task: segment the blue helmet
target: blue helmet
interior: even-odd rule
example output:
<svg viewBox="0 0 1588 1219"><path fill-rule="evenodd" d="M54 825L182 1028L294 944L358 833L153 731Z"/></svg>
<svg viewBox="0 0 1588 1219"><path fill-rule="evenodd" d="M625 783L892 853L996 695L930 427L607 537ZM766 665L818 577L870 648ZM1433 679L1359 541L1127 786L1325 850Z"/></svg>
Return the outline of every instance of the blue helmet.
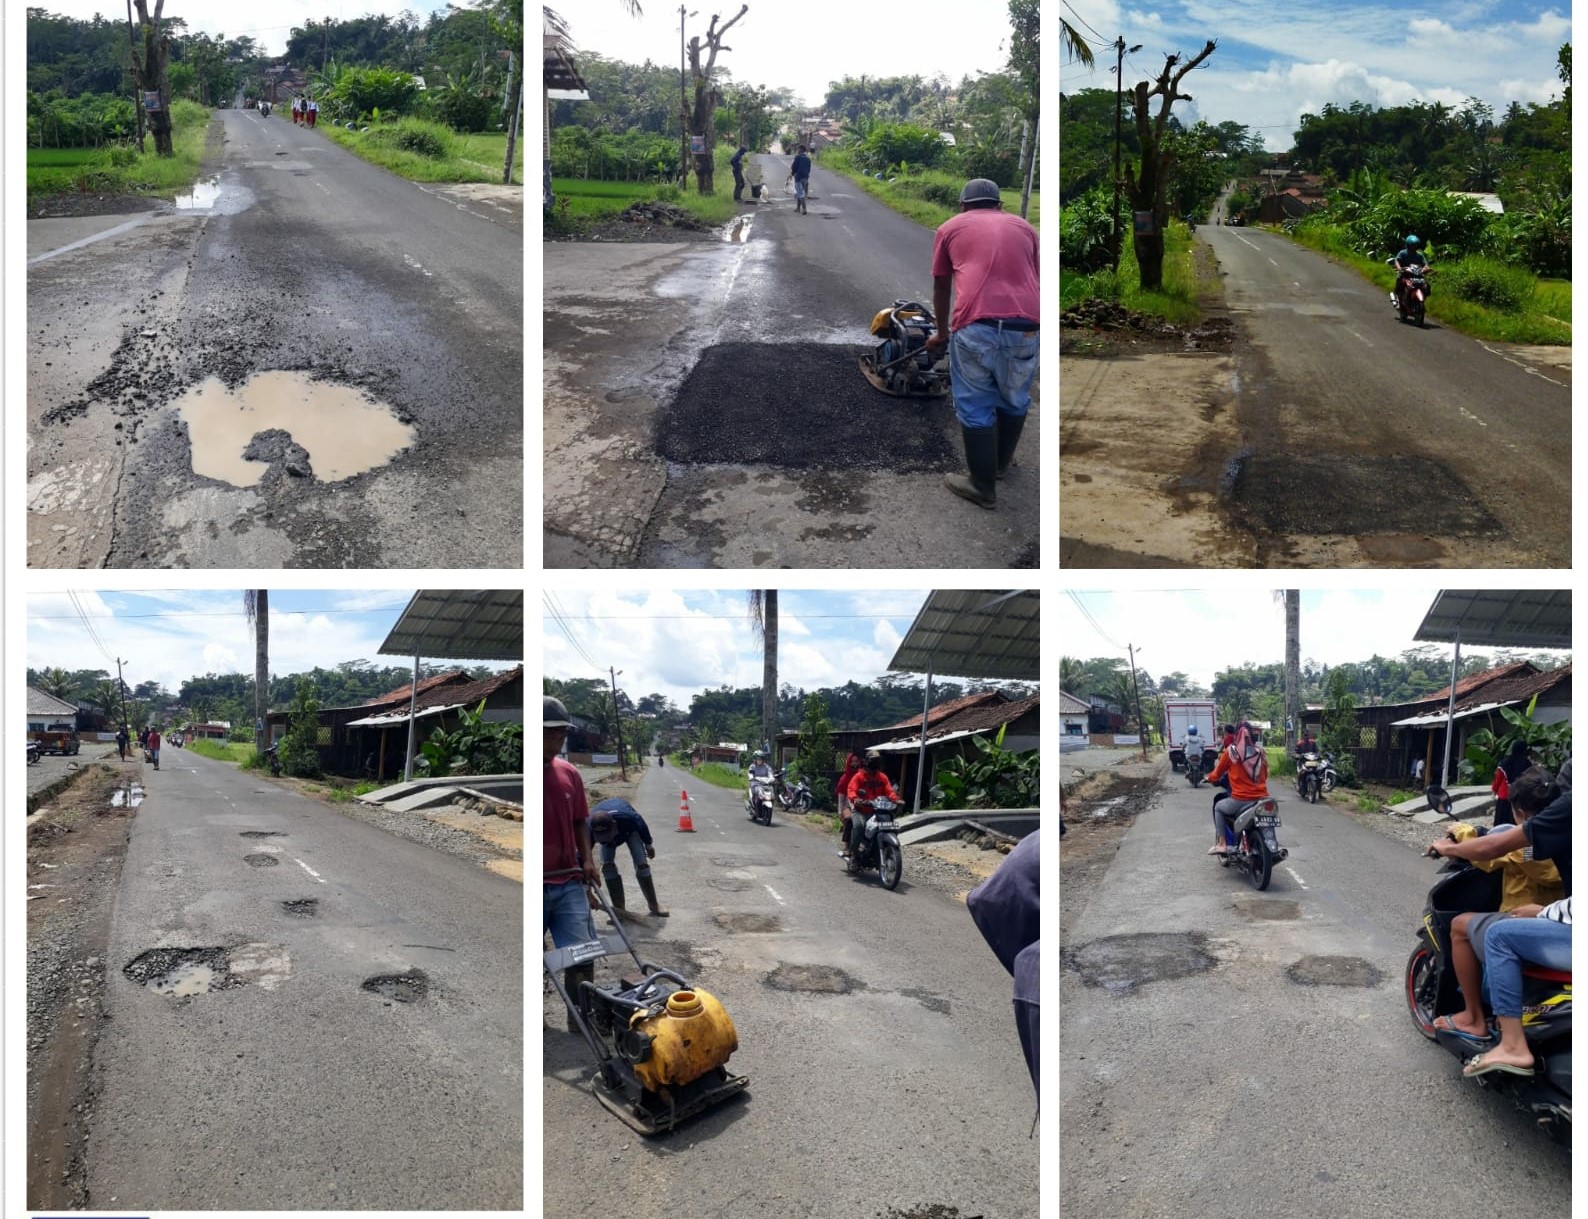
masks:
<svg viewBox="0 0 1588 1219"><path fill-rule="evenodd" d="M1187 736L1194 736L1198 735L1198 730L1196 724L1190 724L1187 729Z"/></svg>
<svg viewBox="0 0 1588 1219"><path fill-rule="evenodd" d="M1406 236L1405 243L1408 248L1420 244L1420 239L1414 234Z"/></svg>

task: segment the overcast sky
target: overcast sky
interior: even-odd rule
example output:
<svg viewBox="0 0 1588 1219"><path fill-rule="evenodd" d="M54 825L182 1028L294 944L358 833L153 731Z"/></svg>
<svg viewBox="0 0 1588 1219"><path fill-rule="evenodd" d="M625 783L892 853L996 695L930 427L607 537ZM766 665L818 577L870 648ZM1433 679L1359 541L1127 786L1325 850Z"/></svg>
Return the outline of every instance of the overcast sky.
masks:
<svg viewBox="0 0 1588 1219"><path fill-rule="evenodd" d="M1054 633L1062 655L1083 659L1116 656L1127 664L1126 643L1135 645L1137 666L1156 677L1180 671L1204 687L1210 687L1216 672L1250 662L1258 665L1284 662L1284 607L1265 589L1235 593L1188 591L1140 592L1078 592L1054 599L1057 621ZM1421 645L1412 638L1440 590L1367 591L1301 591L1300 650L1302 659L1330 665L1367 660L1375 653L1390 659ZM1449 660L1450 645L1434 644L1437 653Z"/></svg>
<svg viewBox="0 0 1588 1219"><path fill-rule="evenodd" d="M1480 97L1499 113L1510 100L1543 103L1563 92L1555 67L1558 46L1571 40L1569 3L1532 0L1455 0L1449 3L1391 3L1356 0L1152 0L1124 5L1117 0L1065 0L1055 7L1088 40L1097 58L1092 71L1060 57L1061 88L1067 93L1090 87L1114 88L1115 53L1110 46L1119 35L1143 50L1125 58L1124 87L1160 73L1166 52L1194 56L1210 38L1219 48L1181 83L1195 102L1177 103L1174 112L1187 126L1200 117L1214 123L1232 119L1258 130L1272 151L1289 148L1301 113L1318 113L1328 101L1344 106L1358 99L1379 108L1420 100L1458 106L1469 96Z"/></svg>
<svg viewBox="0 0 1588 1219"><path fill-rule="evenodd" d="M125 662L122 673L129 686L156 679L174 694L189 676L254 671L254 639L242 612L242 591L180 591L126 593L109 591L29 595L27 602L27 665L33 668L104 669L114 677L117 656ZM379 667L411 665L412 658L378 655L377 650L413 596L413 590L371 590L354 592L273 590L270 594L269 646L271 672L277 676L362 659ZM443 663L447 658L424 657L424 663ZM513 666L493 663L486 666L498 670ZM481 662L463 661L457 667L470 667Z"/></svg>
<svg viewBox="0 0 1588 1219"><path fill-rule="evenodd" d="M1007 0L919 0L908 4L858 3L853 0L752 0L749 11L728 33L716 65L730 69L736 81L771 88L789 86L810 106L820 105L830 81L865 75L876 77L919 75L928 79L941 71L956 85L963 75L1004 70L1010 33ZM653 0L642 0L643 16L631 19L617 0L561 0L550 5L568 21L576 48L638 65L646 61L677 70L679 63L679 9ZM686 20L685 37L704 36L713 13L722 14L722 25L740 10L739 2L703 4L691 0L684 11L698 14Z"/></svg>
<svg viewBox="0 0 1588 1219"><path fill-rule="evenodd" d="M606 677L608 665L621 671L617 684L634 699L661 692L685 710L696 692L721 686L760 687L763 650L746 612L744 591L588 591L556 590L542 606L545 675L558 679ZM783 590L779 598L779 682L806 689L840 686L851 679L864 684L887 671L887 666L927 595L925 591L815 592ZM579 646L569 639L552 614L555 609Z"/></svg>
<svg viewBox="0 0 1588 1219"><path fill-rule="evenodd" d="M407 10L417 14L422 22L432 12L446 10L448 4L417 0L404 4L364 0L270 0L266 3L240 3L236 0L167 0L162 16L184 18L191 32L234 38L248 35L264 46L268 55L282 55L291 28L327 18L342 20L383 13L395 17ZM108 3L104 0L43 0L33 5L55 15L89 19L98 14L119 22L126 22L126 2ZM593 5L598 0L580 0ZM154 8L154 0L150 0L150 13Z"/></svg>

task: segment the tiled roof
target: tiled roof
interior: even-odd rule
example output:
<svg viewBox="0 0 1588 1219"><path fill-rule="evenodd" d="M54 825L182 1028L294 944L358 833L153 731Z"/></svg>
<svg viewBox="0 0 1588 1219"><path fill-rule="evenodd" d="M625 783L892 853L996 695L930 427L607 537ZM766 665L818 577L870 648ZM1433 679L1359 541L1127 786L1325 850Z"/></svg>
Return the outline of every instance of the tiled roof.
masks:
<svg viewBox="0 0 1588 1219"><path fill-rule="evenodd" d="M427 692L445 684L466 683L470 681L467 674L461 670L455 670L421 679L417 688L419 698L423 699ZM402 700L409 700L413 686L411 682L398 688L368 700L363 706L379 706Z"/></svg>
<svg viewBox="0 0 1588 1219"><path fill-rule="evenodd" d="M28 685L27 690L27 705L26 710L28 715L59 716L75 716L77 711L76 705L58 698L42 690Z"/></svg>
<svg viewBox="0 0 1588 1219"><path fill-rule="evenodd" d="M932 725L931 733L964 732L990 732L1005 724L1013 722L1029 712L1038 709L1040 702L1040 693L1020 700L970 707Z"/></svg>
<svg viewBox="0 0 1588 1219"><path fill-rule="evenodd" d="M1542 693L1571 678L1571 664L1556 669L1516 674L1512 676L1499 678L1484 686L1473 696L1463 699L1458 698L1458 709L1462 704L1483 703L1500 703L1513 704L1527 701L1535 695Z"/></svg>
<svg viewBox="0 0 1588 1219"><path fill-rule="evenodd" d="M462 704L472 707L485 698L514 681L522 679L523 669L522 664L513 669L463 684L450 684L421 693L416 700L417 708Z"/></svg>
<svg viewBox="0 0 1588 1219"><path fill-rule="evenodd" d="M1460 679L1456 684L1455 695L1458 702L1470 696L1480 688L1498 679L1536 673L1536 669L1530 662L1523 660L1482 671ZM1448 685L1416 702L1449 701L1451 690Z"/></svg>

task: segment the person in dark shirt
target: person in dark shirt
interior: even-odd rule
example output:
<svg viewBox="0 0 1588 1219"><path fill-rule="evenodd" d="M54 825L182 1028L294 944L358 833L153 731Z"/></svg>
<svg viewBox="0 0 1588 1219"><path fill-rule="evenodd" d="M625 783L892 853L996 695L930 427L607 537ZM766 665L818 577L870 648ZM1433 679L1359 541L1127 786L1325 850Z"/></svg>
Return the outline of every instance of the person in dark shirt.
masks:
<svg viewBox="0 0 1588 1219"><path fill-rule="evenodd" d="M735 182L733 196L735 202L742 202L742 192L745 185L745 178L743 172L743 160L747 151L747 147L741 143L730 162Z"/></svg>
<svg viewBox="0 0 1588 1219"><path fill-rule="evenodd" d="M1532 766L1526 741L1518 740L1513 742L1509 752L1501 761L1493 778L1491 789L1496 795L1496 809L1493 825L1497 827L1516 824L1508 789Z"/></svg>
<svg viewBox="0 0 1588 1219"><path fill-rule="evenodd" d="M627 845L634 863L636 879L654 917L668 917L670 912L659 905L649 861L655 858L654 842L646 822L628 801L618 797L599 802L591 812L590 834L601 853L601 870L615 909L619 914L627 913L624 889L616 861L618 846Z"/></svg>
<svg viewBox="0 0 1588 1219"><path fill-rule="evenodd" d="M806 203L809 187L809 180L812 168L812 163L805 144L799 144L796 155L791 164L789 179L793 182L796 201L796 210L803 214L808 214Z"/></svg>
<svg viewBox="0 0 1588 1219"><path fill-rule="evenodd" d="M967 909L995 955L1014 980L1013 1002L1016 1028L1034 1087L1039 1090L1040 944L1039 855L1039 831L1033 831L1012 850L995 873L966 896Z"/></svg>

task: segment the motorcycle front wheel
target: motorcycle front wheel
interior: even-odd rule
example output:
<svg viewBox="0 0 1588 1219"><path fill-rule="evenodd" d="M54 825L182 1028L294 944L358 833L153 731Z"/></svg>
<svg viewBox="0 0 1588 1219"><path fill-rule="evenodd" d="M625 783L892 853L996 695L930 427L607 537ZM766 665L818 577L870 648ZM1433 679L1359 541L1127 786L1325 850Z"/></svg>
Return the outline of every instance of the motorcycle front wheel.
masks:
<svg viewBox="0 0 1588 1219"><path fill-rule="evenodd" d="M1419 1031L1430 1040L1437 1039L1434 1024L1442 963L1442 957L1425 938L1421 938L1409 957L1406 969L1406 997L1410 1014Z"/></svg>
<svg viewBox="0 0 1588 1219"><path fill-rule="evenodd" d="M1253 888L1263 892L1269 887L1272 874L1273 858L1259 831L1248 831L1245 836L1247 866L1246 871L1247 877Z"/></svg>
<svg viewBox="0 0 1588 1219"><path fill-rule="evenodd" d="M803 812L807 812L811 809L812 799L809 793L803 793L799 798L797 802L798 811Z"/></svg>
<svg viewBox="0 0 1588 1219"><path fill-rule="evenodd" d="M1336 785L1336 776L1331 772L1326 772L1323 777L1322 782L1323 791L1326 793L1333 790Z"/></svg>
<svg viewBox="0 0 1588 1219"><path fill-rule="evenodd" d="M891 890L896 888L902 876L902 851L896 843L882 842L879 846L879 860L878 864L880 877L885 887Z"/></svg>

